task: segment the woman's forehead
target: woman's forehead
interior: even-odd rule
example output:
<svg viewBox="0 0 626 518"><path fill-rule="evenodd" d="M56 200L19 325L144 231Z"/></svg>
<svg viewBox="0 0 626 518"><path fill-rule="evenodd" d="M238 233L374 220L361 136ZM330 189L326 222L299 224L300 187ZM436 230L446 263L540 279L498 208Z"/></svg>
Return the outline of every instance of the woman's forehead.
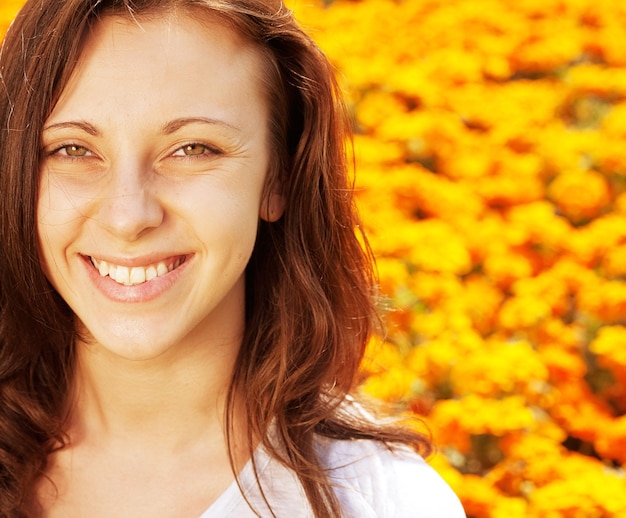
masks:
<svg viewBox="0 0 626 518"><path fill-rule="evenodd" d="M119 16L107 16L98 21L86 41L78 63L52 114L51 120L60 114L75 117L73 110L98 112L99 106L123 114L148 115L151 105L162 110L164 105L184 116L197 115L194 110L210 109L219 113L200 114L207 117L220 116L234 117L230 124L238 125L237 119L245 119L252 106L267 104L263 78L264 61L259 52L230 27L220 23L218 18L200 22L185 15L168 13L158 17L131 19ZM140 111L143 102L145 113Z"/></svg>

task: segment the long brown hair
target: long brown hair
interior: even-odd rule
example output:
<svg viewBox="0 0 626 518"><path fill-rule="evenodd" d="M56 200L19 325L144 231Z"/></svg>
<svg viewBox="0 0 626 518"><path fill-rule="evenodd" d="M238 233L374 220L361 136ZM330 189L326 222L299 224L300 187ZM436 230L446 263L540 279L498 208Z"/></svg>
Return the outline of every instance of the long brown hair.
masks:
<svg viewBox="0 0 626 518"><path fill-rule="evenodd" d="M284 216L275 223L260 222L257 242L246 272L246 330L229 391L226 434L230 442L236 393L243 393L251 446L255 437L264 438L264 446L297 474L317 517L341 517L341 509L323 467L317 462L313 442L315 434L343 440L368 438L390 443L407 443L426 453L429 445L422 436L400 428L378 425L344 408L345 397L353 388L365 345L377 320L374 304L375 286L371 255L355 235L358 224L349 177L345 146L350 134L348 120L330 64L313 42L301 31L286 8L277 0L29 0L6 35L0 57L0 516L24 516L24 507L35 480L44 473L48 454L67 443L63 432L74 367L74 329L72 312L46 280L41 267L35 230L41 130L77 63L87 31L103 16L113 14L137 17L176 8L202 10L219 17L256 45L266 59L266 86L269 99L273 158L267 192L278 189L285 200ZM275 432L273 441L267 440L270 422Z"/></svg>

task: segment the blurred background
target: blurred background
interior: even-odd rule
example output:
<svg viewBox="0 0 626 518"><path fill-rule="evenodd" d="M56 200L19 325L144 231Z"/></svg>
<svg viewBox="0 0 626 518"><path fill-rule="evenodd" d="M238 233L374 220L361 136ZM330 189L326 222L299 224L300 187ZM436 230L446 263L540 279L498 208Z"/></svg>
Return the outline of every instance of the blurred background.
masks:
<svg viewBox="0 0 626 518"><path fill-rule="evenodd" d="M388 328L387 335L373 339L362 373L362 390L426 421L437 446L437 454L428 459L461 497L469 518L626 518L626 281L626 3L619 0L388 0L334 1L288 0L299 20L335 63L355 123L358 197L364 226L377 258ZM0 32L4 30L23 1L0 0Z"/></svg>
<svg viewBox="0 0 626 518"><path fill-rule="evenodd" d="M357 184L362 220L377 257L382 290L392 311L387 312L388 336L372 341L370 358L363 367L363 391L423 417L433 434L439 453L430 460L460 496L470 518L585 518L626 517L626 483L622 466L626 461L626 18L626 3L619 0L338 0L322 5L309 0L292 1L297 16L336 64L356 124Z"/></svg>

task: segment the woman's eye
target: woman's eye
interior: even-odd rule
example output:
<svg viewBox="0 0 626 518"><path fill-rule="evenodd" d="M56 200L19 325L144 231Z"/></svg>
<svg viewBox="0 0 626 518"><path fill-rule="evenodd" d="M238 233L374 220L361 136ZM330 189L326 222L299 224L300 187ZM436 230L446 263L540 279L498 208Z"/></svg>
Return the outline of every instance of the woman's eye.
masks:
<svg viewBox="0 0 626 518"><path fill-rule="evenodd" d="M211 154L215 152L209 148L209 147L203 144L195 143L185 145L174 152L172 156L197 156L205 154Z"/></svg>
<svg viewBox="0 0 626 518"><path fill-rule="evenodd" d="M69 157L84 157L90 155L90 151L86 147L72 144L73 145L66 145L58 149L56 152L65 155Z"/></svg>

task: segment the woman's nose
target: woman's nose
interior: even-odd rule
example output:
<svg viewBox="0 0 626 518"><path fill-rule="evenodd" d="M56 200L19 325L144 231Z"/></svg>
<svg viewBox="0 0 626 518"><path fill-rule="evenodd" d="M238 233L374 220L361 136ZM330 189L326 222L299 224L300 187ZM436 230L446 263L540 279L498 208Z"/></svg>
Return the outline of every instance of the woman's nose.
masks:
<svg viewBox="0 0 626 518"><path fill-rule="evenodd" d="M109 184L102 194L96 217L99 223L113 235L126 241L134 241L150 230L160 226L164 218L164 208L159 198L154 179L150 173L142 172L138 167L126 168L111 172Z"/></svg>

